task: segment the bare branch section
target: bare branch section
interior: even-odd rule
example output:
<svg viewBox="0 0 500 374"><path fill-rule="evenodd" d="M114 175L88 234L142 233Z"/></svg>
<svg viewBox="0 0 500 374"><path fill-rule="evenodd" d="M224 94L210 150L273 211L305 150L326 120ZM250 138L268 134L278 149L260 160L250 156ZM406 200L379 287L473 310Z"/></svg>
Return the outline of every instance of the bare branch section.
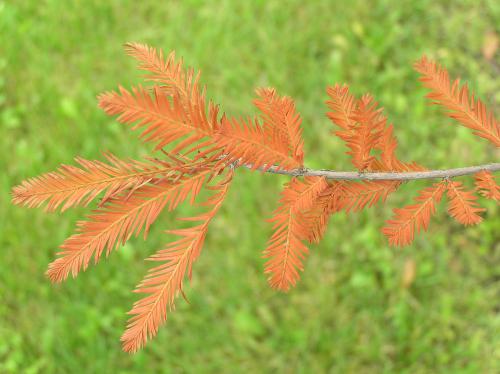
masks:
<svg viewBox="0 0 500 374"><path fill-rule="evenodd" d="M423 179L434 179L451 178L468 175L472 175L482 171L496 172L500 171L500 163L482 164L481 165L451 169L418 171L412 172L366 172L326 170L322 169L318 170L306 168L287 170L280 169L274 166L270 167L258 168L256 169L268 173L287 175L296 177L303 176L311 176L322 177L333 180L362 180L379 181L388 180L403 181ZM254 166L250 164L243 164L239 166L255 170Z"/></svg>

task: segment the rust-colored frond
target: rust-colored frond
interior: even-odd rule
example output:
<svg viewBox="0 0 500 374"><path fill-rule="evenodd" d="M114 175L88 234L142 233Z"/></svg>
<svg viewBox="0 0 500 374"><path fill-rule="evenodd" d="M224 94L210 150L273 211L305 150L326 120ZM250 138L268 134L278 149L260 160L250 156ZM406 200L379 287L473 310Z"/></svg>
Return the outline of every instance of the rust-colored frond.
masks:
<svg viewBox="0 0 500 374"><path fill-rule="evenodd" d="M317 197L328 187L328 183L324 177L305 177L303 181L298 179L293 179L291 183L289 183L283 192L283 199L289 203L294 212L299 211L306 211L312 207Z"/></svg>
<svg viewBox="0 0 500 374"><path fill-rule="evenodd" d="M336 84L335 86L327 88L327 93L330 98L326 103L331 110L332 111L327 113L328 118L335 124L345 130L349 130L355 125L355 121L352 119L352 115L356 107L356 100L352 94L350 94L348 86Z"/></svg>
<svg viewBox="0 0 500 374"><path fill-rule="evenodd" d="M222 124L217 139L217 144L224 149L225 158L223 162L228 163L236 162L246 164L252 164L253 169L261 168L266 170L275 164L278 168L288 170L301 167L301 163L294 159L288 152L288 145L283 143L277 135L275 138L269 136L256 119L254 124L250 119L246 121L242 120L223 118Z"/></svg>
<svg viewBox="0 0 500 374"><path fill-rule="evenodd" d="M398 144L397 140L393 133L393 126L391 123L381 131L380 140L376 147L381 152L380 157L380 162L381 166L378 167L372 164L372 169L377 170L396 171L400 172L419 171L427 170L426 168L419 164L413 161L411 162L404 162L398 159L396 155L396 151Z"/></svg>
<svg viewBox="0 0 500 374"><path fill-rule="evenodd" d="M94 263L98 262L104 249L106 249L106 257L115 248L123 244L135 233L136 237L143 229L145 238L151 225L166 206L171 211L191 194L191 202L192 204L207 177L212 171L204 170L198 174L190 176L182 176L173 181L164 180L155 185L146 185L137 189L130 194L126 193L109 201L101 208L96 210L89 216L87 221L80 221L77 225L77 233L68 238L61 246L56 260L50 264L47 273L52 282L63 282L71 272L74 278L81 270L86 270L93 255Z"/></svg>
<svg viewBox="0 0 500 374"><path fill-rule="evenodd" d="M312 207L303 213L305 225L308 229L306 233L306 241L318 243L322 237L326 229L330 216L335 213L345 210L348 213L352 211L356 212L360 211L366 207L371 207L379 202L385 202L388 196L399 188L400 182L394 181L375 181L355 182L340 181L330 183L316 198Z"/></svg>
<svg viewBox="0 0 500 374"><path fill-rule="evenodd" d="M396 156L396 150L398 146L398 143L393 131L394 129L393 125L391 124L384 128L380 137L379 148L381 151L380 159L386 170L400 170L404 168L399 164L402 164Z"/></svg>
<svg viewBox="0 0 500 374"><path fill-rule="evenodd" d="M277 94L275 89L269 88L263 88L256 90L259 98L254 100L254 105L262 112L263 128L272 138L281 139L288 145L291 156L302 165L304 159L303 144L300 115L296 111L294 101L290 98L285 96L281 97Z"/></svg>
<svg viewBox="0 0 500 374"><path fill-rule="evenodd" d="M480 137L487 139L496 146L500 148L500 124L494 117L493 112L488 110L484 104L472 94L470 94L466 83L460 87L460 80L457 79L451 83L449 75L446 69L435 62L423 56L421 60L417 61L414 66L421 75L420 79L425 87L432 91L426 96L435 103L440 105L448 109L450 117L455 119L465 126L473 130L474 134Z"/></svg>
<svg viewBox="0 0 500 374"><path fill-rule="evenodd" d="M351 156L351 160L354 166L359 170L380 170L384 169L384 165L376 159L372 152L383 138L382 133L387 119L381 114L382 110L377 108L377 104L369 94L364 95L360 100L355 100L354 96L349 93L349 89L346 85L342 86L337 85L327 90L331 100L327 101L327 104L332 111L326 114L341 130L335 131L335 135L344 141L349 149L347 154ZM394 150L397 144L396 142L393 146Z"/></svg>
<svg viewBox="0 0 500 374"><path fill-rule="evenodd" d="M484 208L480 208L476 202L477 198L472 191L464 190L463 184L460 182L452 181L448 181L447 186L448 208L449 214L458 222L464 225L473 225L482 222L482 217L478 214L485 210Z"/></svg>
<svg viewBox="0 0 500 374"><path fill-rule="evenodd" d="M299 278L299 271L303 270L302 260L309 251L302 241L311 236L308 223L303 214L304 211L310 209L314 204L317 196L328 186L325 179L321 177L310 177L302 181L295 178L285 186L280 201L280 205L273 215L272 219L274 232L264 252L264 257L268 259L265 265L265 273L269 274L268 280L271 287L283 291L288 291L290 287L294 286Z"/></svg>
<svg viewBox="0 0 500 374"><path fill-rule="evenodd" d="M200 73L195 71L191 68L184 68L182 60L176 61L175 54L173 51L164 59L163 52L143 44L137 43L127 43L124 48L128 54L138 60L140 69L151 73L146 76L147 80L155 82L159 85L155 89L167 96L176 100L178 105L184 108L184 111L190 119L194 127L203 130L199 124L208 123L209 130L207 136L213 136L219 125L219 107L211 101L208 102L208 119L206 114L205 99L205 87L199 87L199 79ZM197 154L196 158L200 158L212 153L213 159L221 155L219 154L213 155L214 150L212 139L206 139L203 143L199 144L195 143L191 149L184 152L188 154L202 148L209 147ZM175 148L176 151L188 146L197 141L196 135L191 136L186 139Z"/></svg>
<svg viewBox="0 0 500 374"><path fill-rule="evenodd" d="M60 207L62 211L77 205L87 205L98 196L105 191L101 204L125 190L134 189L146 184L156 177L165 176L176 171L177 166L163 161L153 160L142 162L131 160L123 161L109 153L104 155L108 163L76 157L76 161L81 167L63 165L57 170L25 181L20 185L13 188L13 203L33 208L38 207L47 201L46 211L53 211Z"/></svg>
<svg viewBox="0 0 500 374"><path fill-rule="evenodd" d="M352 158L352 163L358 170L373 169L373 165L376 164L376 157L371 153L383 139L381 135L385 127L386 120L385 116L381 115L382 108L377 109L377 104L371 95L365 94L358 102L356 107L351 114L351 119L356 123L349 130L339 131L336 134L343 139L351 150L347 152Z"/></svg>
<svg viewBox="0 0 500 374"><path fill-rule="evenodd" d="M306 240L317 243L321 240L326 229L330 216L343 210L347 213L352 211L357 212L367 207L371 207L380 202L385 202L387 198L391 193L395 192L400 185L399 181L372 181L356 182L338 181L329 184L316 199L311 209L303 213L308 228Z"/></svg>
<svg viewBox="0 0 500 374"><path fill-rule="evenodd" d="M496 184L495 178L491 172L486 171L482 171L474 175L475 179L476 191L480 194L486 198L498 201L500 201L500 185Z"/></svg>
<svg viewBox="0 0 500 374"><path fill-rule="evenodd" d="M400 185L400 182L396 181L365 181L363 182L343 182L344 186L340 198L340 207L348 213L352 211L357 212L362 211L366 206L371 207L380 201L385 202L387 198L391 193L395 192Z"/></svg>
<svg viewBox="0 0 500 374"><path fill-rule="evenodd" d="M139 63L138 68L149 72L146 79L159 83L162 91L169 96L173 97L177 93L181 98L183 102L189 101L193 96L199 95L198 85L199 79L199 73L195 73L193 69L184 69L182 60L176 61L175 54L173 51L164 59L162 51L146 45L132 42L124 44L126 53L136 59Z"/></svg>
<svg viewBox="0 0 500 374"><path fill-rule="evenodd" d="M344 141L349 149L348 153L351 157L352 164L359 170L396 171L425 170L421 166L415 163L406 163L401 161L396 157L397 141L393 133L393 124L387 125L387 118L371 94L364 94L358 101L350 94L347 86L335 86L327 90L332 100L326 102L332 111L328 113L328 117L341 128L334 134ZM374 152L379 151L379 156Z"/></svg>
<svg viewBox="0 0 500 374"><path fill-rule="evenodd" d="M312 206L307 210L302 213L304 217L304 221L307 228L305 238L309 243L319 243L325 232L331 215L341 210L344 206L344 194L346 193L345 186L346 182L332 182L317 196Z"/></svg>
<svg viewBox="0 0 500 374"><path fill-rule="evenodd" d="M165 248L149 258L150 261L158 262L162 264L149 270L148 274L138 286L135 292L147 294L144 298L136 302L129 314L133 316L128 321L127 328L121 339L124 351L131 353L135 352L144 346L148 340L156 335L160 326L166 321L168 311L174 308L174 301L177 295L183 292L183 283L185 275L190 279L192 266L200 254L206 235L209 224L219 209L226 195L232 176L231 172L222 182L211 188L217 191L204 205L210 206L210 211L199 216L186 219L192 221L202 222L195 227L168 231L172 234L182 237L171 243Z"/></svg>
<svg viewBox="0 0 500 374"><path fill-rule="evenodd" d="M171 143L182 139L171 152L175 153L183 151L186 155L207 146L212 150L216 149L211 139L218 127L218 108L212 105L208 109L208 116L205 110L205 100L203 96L195 96L186 105L182 105L180 96L176 93L170 101L157 86L154 89L151 96L147 90L140 86L130 92L120 86L120 93L114 92L103 93L99 97L99 106L109 115L118 115L118 121L128 124L136 123L133 129L144 128L141 137L147 142L156 143L156 150L160 149Z"/></svg>
<svg viewBox="0 0 500 374"><path fill-rule="evenodd" d="M387 221L387 226L382 229L383 234L388 238L390 246L405 246L410 244L414 240L415 234L428 228L431 216L435 213L435 206L441 199L446 187L446 182L442 181L420 191L419 195L415 199L415 204L407 206L401 209L394 209L395 217L391 220Z"/></svg>

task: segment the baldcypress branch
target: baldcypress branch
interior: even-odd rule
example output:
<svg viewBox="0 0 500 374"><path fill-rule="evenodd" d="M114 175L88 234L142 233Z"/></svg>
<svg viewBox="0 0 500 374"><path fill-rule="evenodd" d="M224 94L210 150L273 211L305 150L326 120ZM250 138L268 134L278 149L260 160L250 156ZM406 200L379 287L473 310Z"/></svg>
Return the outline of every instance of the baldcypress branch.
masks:
<svg viewBox="0 0 500 374"><path fill-rule="evenodd" d="M233 176L240 167L293 177L284 186L278 206L271 219L274 231L264 251L266 273L271 287L287 292L299 280L304 261L309 251L308 244L320 241L333 214L340 212L356 212L385 201L403 182L421 179L442 179L420 191L413 204L394 210L394 216L382 230L390 245L399 246L409 245L420 231L428 229L432 215L436 214L436 204L446 195L449 215L464 225L478 224L482 218L476 192L484 198L500 201L500 190L493 173L500 170L499 163L444 170L428 170L419 163L400 160L396 154L398 144L392 126L371 94L366 94L359 98L353 96L345 84L328 87L328 117L336 127L334 134L345 143L355 171L316 170L305 168L301 119L293 100L269 88L259 89L254 104L261 114L255 118L236 118L220 113L218 105L206 100L205 87L200 86L198 72L185 68L172 51L165 59L162 52L141 44L131 43L125 47L128 54L136 59L152 85L104 93L99 96L99 105L107 114L117 116L118 121L141 131L141 139L153 145L156 156L137 161L105 154L106 162L76 158L78 166L63 165L55 171L27 180L12 189L13 203L29 207L45 206L50 211L98 202L91 214L77 224L76 232L62 244L55 260L46 272L51 281L60 282L85 270L135 235L146 235L162 210L173 210L183 202L199 206L203 213L182 220L196 222L191 227L168 231L178 237L148 259L155 264L135 290L145 296L134 304L126 330L122 337L123 349L128 352L136 352L155 336L172 308L176 297L183 292L184 281L191 278L193 264L200 255L210 222L215 218L229 190ZM500 147L500 126L490 110L458 80L451 82L447 70L424 56L415 66L431 100L445 109L450 117L496 147ZM474 175L475 189L471 191L454 178ZM208 199L198 202L201 190L207 191Z"/></svg>

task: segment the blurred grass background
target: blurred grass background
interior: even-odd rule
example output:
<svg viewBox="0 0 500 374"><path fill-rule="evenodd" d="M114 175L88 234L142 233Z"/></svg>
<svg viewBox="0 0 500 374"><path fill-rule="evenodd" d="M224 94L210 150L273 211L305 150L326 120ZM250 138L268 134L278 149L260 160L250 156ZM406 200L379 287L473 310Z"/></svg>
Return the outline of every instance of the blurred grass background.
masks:
<svg viewBox="0 0 500 374"><path fill-rule="evenodd" d="M357 95L370 90L387 110L400 142L399 154L403 160L416 160L431 168L457 167L499 160L494 148L440 114L439 109L427 106L411 64L424 53L438 59L454 74L469 80L473 88L492 108L500 104L499 55L492 52L500 23L500 4L493 0L428 1L242 1L21 1L0 1L0 224L0 373L286 372L381 373L500 373L499 260L500 219L498 205L486 202L485 223L465 230L446 216L443 204L428 233L419 236L412 247L402 250L389 249L380 231L392 208L408 203L425 182L407 184L383 206L359 214L333 217L324 242L312 248L301 283L289 294L277 294L268 288L262 270L261 254L272 228L265 222L276 205L283 177L239 171L224 207L213 224L187 293L190 305L181 299L156 339L134 357L121 352L119 339L135 296L131 291L150 266L142 260L169 240L162 230L176 227L175 217L187 211L182 207L173 214L162 215L146 242L136 238L98 265L61 286L51 286L44 276L46 266L85 209L51 215L10 205L10 188L24 179L56 168L61 163L71 163L74 155L100 159L100 150L108 150L121 157L139 157L149 152L128 129L103 114L96 106L95 96L102 91L138 83L141 75L121 49L125 41L139 41L168 50L175 49L188 63L201 70L210 95L228 114L241 115L256 113L251 104L256 86L272 86L295 99L303 118L307 166L351 170L342 142L330 135L332 127L325 116L326 85L347 81Z"/></svg>

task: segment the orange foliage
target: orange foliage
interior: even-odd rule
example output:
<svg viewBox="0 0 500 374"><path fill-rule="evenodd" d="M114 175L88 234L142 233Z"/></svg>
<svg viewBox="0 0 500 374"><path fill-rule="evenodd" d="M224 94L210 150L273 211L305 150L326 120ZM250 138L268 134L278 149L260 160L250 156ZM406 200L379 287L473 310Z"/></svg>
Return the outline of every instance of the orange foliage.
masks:
<svg viewBox="0 0 500 374"><path fill-rule="evenodd" d="M268 259L265 265L265 273L269 274L269 284L274 288L285 291L295 284L299 277L298 271L303 269L302 260L309 251L302 241L311 236L310 228L301 212L310 210L316 199L327 186L326 180L321 177L310 177L301 181L295 178L289 183L285 185L280 201L280 205L270 221L274 223L273 227L275 231L269 241L263 256Z"/></svg>
<svg viewBox="0 0 500 374"><path fill-rule="evenodd" d="M145 76L146 80L155 82L163 93L170 97L178 95L181 102L185 105L189 105L193 99L201 96L199 88L199 83L200 73L195 71L191 68L185 69L182 60L177 61L174 50L164 59L163 52L143 44L137 43L125 43L125 49L126 53L138 61L138 68L147 72Z"/></svg>
<svg viewBox="0 0 500 374"><path fill-rule="evenodd" d="M435 183L432 187L424 188L415 200L415 204L410 205L400 209L394 209L395 217L391 220L387 221L387 226L383 228L382 232L388 239L390 244L396 246L403 246L408 245L414 240L415 234L422 230L427 230L428 228L431 216L436 212L435 204L439 202L446 187L446 182Z"/></svg>
<svg viewBox="0 0 500 374"><path fill-rule="evenodd" d="M136 302L129 314L132 315L128 323L127 329L121 338L125 352L135 352L143 346L147 340L155 336L161 324L167 320L167 310L174 308L174 300L177 295L182 292L183 282L186 273L191 280L193 262L199 257L207 232L209 224L219 209L227 193L233 173L229 173L226 177L216 185L209 188L216 191L203 205L210 207L209 211L196 217L185 218L184 220L201 222L200 224L191 228L167 231L182 238L170 243L165 249L162 249L148 259L161 264L149 270L148 274L138 286L135 292L148 295Z"/></svg>
<svg viewBox="0 0 500 374"><path fill-rule="evenodd" d="M500 186L496 182L494 177L491 172L483 171L475 174L475 179L476 189L478 193L487 198L498 201L500 200Z"/></svg>
<svg viewBox="0 0 500 374"><path fill-rule="evenodd" d="M75 277L81 269L85 270L94 255L94 262L97 263L103 250L107 249L106 256L116 247L125 243L135 232L136 237L144 229L145 239L151 225L167 205L169 211L174 209L191 194L191 204L200 191L205 180L212 170L205 170L192 176L178 178L175 182L164 180L155 185L146 185L130 192L114 198L105 204L103 208L94 211L87 221L80 221L77 225L77 234L70 237L61 245L60 257L50 264L47 274L53 282L59 282L65 280L70 273Z"/></svg>
<svg viewBox="0 0 500 374"><path fill-rule="evenodd" d="M104 155L108 162L86 160L77 156L75 160L82 168L63 164L57 171L44 174L38 177L29 179L13 189L13 203L31 208L38 207L47 202L45 211L53 211L62 205L61 210L63 211L74 206L81 205L86 206L99 195L105 191L101 204L111 197L129 189L135 189L150 182L156 175L165 177L173 173L177 165L170 162L151 159L149 162L129 161L123 161L109 153Z"/></svg>
<svg viewBox="0 0 500 374"><path fill-rule="evenodd" d="M251 120L240 120L223 118L222 125L217 137L217 144L225 150L226 156L223 161L233 163L252 164L253 169L261 168L265 171L274 165L285 170L290 170L301 166L300 162L293 158L290 154L288 144L284 142L278 133L268 134L263 127L259 124L257 120L253 124Z"/></svg>
<svg viewBox="0 0 500 374"><path fill-rule="evenodd" d="M420 79L425 87L432 91L426 96L436 104L441 105L449 111L448 115L458 121L463 125L473 130L475 135L486 139L493 143L496 147L500 147L500 123L493 117L493 112L488 110L482 101L470 94L467 84L460 86L459 78L451 82L447 70L425 56L423 56L421 60L415 63L415 68L421 75Z"/></svg>
<svg viewBox="0 0 500 374"><path fill-rule="evenodd" d="M449 202L448 205L448 213L458 222L464 225L471 225L481 223L482 217L478 214L485 210L485 209L478 207L477 198L472 191L464 190L462 182L448 181L447 186L447 194Z"/></svg>
<svg viewBox="0 0 500 374"><path fill-rule="evenodd" d="M185 200L194 205L203 188L210 193L209 199L200 205L208 209L204 214L183 220L199 222L194 227L169 231L179 238L148 259L159 264L150 270L135 291L146 296L134 304L126 330L121 339L125 352L134 352L143 347L165 321L177 295L182 294L186 275L190 280L194 261L199 257L208 229L227 193L235 169L241 167L284 173L294 176L303 175L304 156L301 119L293 100L271 88L258 89L254 104L261 114L255 119L238 119L219 113L219 107L206 99L205 88L199 85L200 74L192 69L185 69L182 60L176 60L173 51L165 59L162 52L138 43L128 43L125 47L127 53L136 59L152 86L104 93L99 96L99 105L107 114L117 116L119 121L142 131L140 138L153 144L158 156L144 161L122 160L111 154L105 154L106 162L76 158L77 166L63 165L56 171L32 178L13 188L12 203L32 208L45 205L47 211L62 210L99 201L89 217L77 224L77 232L62 243L57 259L49 265L47 276L56 283L87 269L92 259L96 264L100 258L126 242L133 235L146 234L163 209L172 210ZM384 202L403 182L392 180L355 181L351 180L328 181L323 177L294 177L284 186L279 205L271 219L274 231L264 251L266 273L271 287L286 292L297 283L309 250L305 243L319 242L325 233L330 216L340 212L353 213ZM346 144L352 163L360 173L369 171L404 172L424 170L420 164L403 162L396 156L397 142L393 127L370 93L356 99L346 86L337 84L328 88L328 117L339 129L334 133ZM465 190L461 182L443 180L422 190L413 204L395 211L395 216L383 230L391 246L409 245L420 230L426 230L443 194L447 190L450 215L465 225L478 223L482 212L472 191ZM458 80L450 84L447 71L425 57L415 65L425 86L431 89L430 98L450 111L450 116L497 146L500 142L498 122L480 100L470 95L467 86L460 87ZM500 189L491 173L485 171L475 174L476 191L485 197L499 201Z"/></svg>
<svg viewBox="0 0 500 374"><path fill-rule="evenodd" d="M120 93L112 92L105 93L99 96L99 105L108 115L119 115L118 121L129 124L136 123L133 129L144 128L141 137L144 141L156 143L155 150L161 149L167 145L178 140L183 140L173 148L170 152L187 154L200 150L206 145L214 147L213 141L196 143L204 138L213 136L219 126L218 117L218 108L213 105L209 106L208 115L205 111L205 98L201 96L193 97L191 102L183 106L180 95L174 94L171 101L158 87L153 89L153 97L151 97L149 91L140 86L131 93L120 86Z"/></svg>
<svg viewBox="0 0 500 374"><path fill-rule="evenodd" d="M302 131L300 127L301 123L300 115L296 112L295 105L292 99L288 97L280 97L273 88L267 88L256 90L259 98L254 100L254 104L262 113L262 120L264 124L264 130L267 136L273 139L277 139L282 138L282 142L288 146L289 152L292 158L302 165L304 157L303 146Z"/></svg>

